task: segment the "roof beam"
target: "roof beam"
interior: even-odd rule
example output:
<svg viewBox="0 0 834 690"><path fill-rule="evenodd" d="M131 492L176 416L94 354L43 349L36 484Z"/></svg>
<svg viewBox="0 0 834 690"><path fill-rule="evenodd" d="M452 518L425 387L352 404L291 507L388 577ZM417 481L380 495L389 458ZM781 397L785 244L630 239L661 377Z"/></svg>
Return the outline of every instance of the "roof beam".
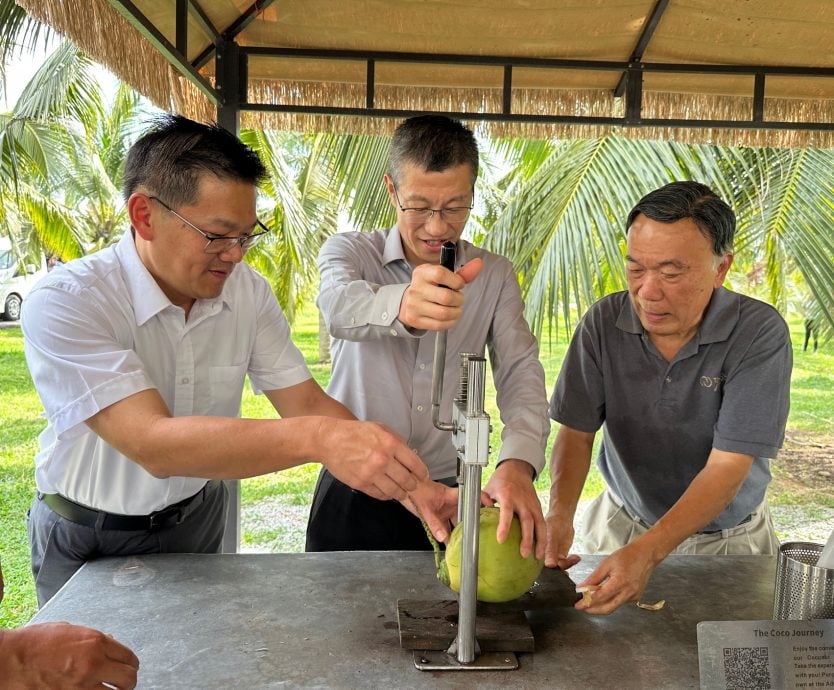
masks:
<svg viewBox="0 0 834 690"><path fill-rule="evenodd" d="M241 102L241 110L253 111L381 117L402 117L416 114L422 111L374 108L375 69L379 62L402 62L432 64L453 64L499 66L503 67L502 106L500 112L482 113L458 113L458 117L474 120L563 124L607 125L643 127L677 127L745 129L752 128L827 131L834 131L834 123L818 122L781 122L764 120L764 88L766 77L772 75L787 77L834 77L834 68L771 66L718 65L598 61L526 58L509 58L504 56L412 53L255 47L241 47L241 56L255 56L365 61L367 66L366 108L350 108ZM559 115L537 115L512 112L512 74L515 66L556 69L621 71L627 75L625 117L590 117ZM754 76L754 89L749 95L754 100L750 119L728 120L695 120L642 118L643 76L646 72L677 73L732 74Z"/></svg>
<svg viewBox="0 0 834 690"><path fill-rule="evenodd" d="M215 105L219 104L220 96L213 87L188 61L185 55L173 45L165 37L130 0L109 0L114 8L178 71L193 84Z"/></svg>
<svg viewBox="0 0 834 690"><path fill-rule="evenodd" d="M641 62L646 49L668 5L670 0L658 0L650 15L648 20L642 31L635 48L629 60L629 64L636 64ZM625 91L628 73L624 72L615 88L614 93L614 97L622 97Z"/></svg>
<svg viewBox="0 0 834 690"><path fill-rule="evenodd" d="M234 40L257 16L260 13L274 2L274 0L255 0L252 5L241 13L237 20L222 31L222 39ZM216 53L216 45L217 41L221 36L216 36L214 44L206 47L195 59L192 63L197 70L210 60L212 55Z"/></svg>

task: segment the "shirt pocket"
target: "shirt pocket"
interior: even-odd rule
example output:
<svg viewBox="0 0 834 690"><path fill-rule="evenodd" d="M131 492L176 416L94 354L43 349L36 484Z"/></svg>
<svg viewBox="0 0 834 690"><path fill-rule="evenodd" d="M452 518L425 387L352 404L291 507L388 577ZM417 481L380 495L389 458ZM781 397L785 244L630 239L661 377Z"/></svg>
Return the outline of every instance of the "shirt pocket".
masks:
<svg viewBox="0 0 834 690"><path fill-rule="evenodd" d="M221 416L239 416L242 394L247 368L246 362L237 365L213 366L209 368L210 394L209 406L210 410L209 414Z"/></svg>

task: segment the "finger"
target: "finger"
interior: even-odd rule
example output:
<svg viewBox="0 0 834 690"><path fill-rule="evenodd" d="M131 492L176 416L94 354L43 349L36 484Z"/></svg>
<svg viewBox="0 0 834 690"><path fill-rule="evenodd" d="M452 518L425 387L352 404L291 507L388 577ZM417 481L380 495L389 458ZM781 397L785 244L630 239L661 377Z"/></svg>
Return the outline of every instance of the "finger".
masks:
<svg viewBox="0 0 834 690"><path fill-rule="evenodd" d="M540 560L545 557L548 544L547 535L547 526L543 516L540 511L534 514L534 531L536 551L536 558Z"/></svg>
<svg viewBox="0 0 834 690"><path fill-rule="evenodd" d="M559 567L559 561L561 557L558 553L555 545L549 538L546 543L545 556L545 566L549 568Z"/></svg>
<svg viewBox="0 0 834 690"><path fill-rule="evenodd" d="M381 495L381 500L396 500L401 501L405 500L409 493L416 485L410 489L406 489L399 483L391 478L387 473L374 478L373 482L373 486ZM366 491L370 496L370 492ZM377 496L372 497L377 498Z"/></svg>
<svg viewBox="0 0 834 690"><path fill-rule="evenodd" d="M519 515L519 520L521 527L522 537L520 545L520 554L522 558L526 558L534 552L534 547L537 547L536 540L536 523L532 515L526 514L523 516ZM544 554L544 542L541 545L542 557Z"/></svg>
<svg viewBox="0 0 834 690"><path fill-rule="evenodd" d="M448 525L448 521L439 516L435 511L428 507L426 507L420 510L424 521L430 531L439 542L446 542L449 536Z"/></svg>
<svg viewBox="0 0 834 690"><path fill-rule="evenodd" d="M428 479L429 475L427 468L419 456L404 443L399 442L393 454L393 461L388 463L385 469L386 474L390 480L407 493L416 489L419 482Z"/></svg>
<svg viewBox="0 0 834 690"><path fill-rule="evenodd" d="M134 668L138 668L139 664L139 659L133 651L119 642L109 634L106 638L105 653L108 658L118 663L127 665Z"/></svg>
<svg viewBox="0 0 834 690"><path fill-rule="evenodd" d="M512 508L509 504L503 503L499 505L499 520L496 532L496 538L499 544L504 543L508 537L514 514Z"/></svg>
<svg viewBox="0 0 834 690"><path fill-rule="evenodd" d="M104 683L111 687L117 688L120 690L131 690L136 687L137 681L138 659L136 665L115 662L111 664L106 669L102 669L101 674L105 678Z"/></svg>
<svg viewBox="0 0 834 690"><path fill-rule="evenodd" d="M571 554L566 557L559 557L557 560L557 567L562 570L566 570L572 567L581 561L581 557L575 554Z"/></svg>
<svg viewBox="0 0 834 690"><path fill-rule="evenodd" d="M368 486L359 490L371 497L381 501L390 500L388 496L374 486L369 484Z"/></svg>
<svg viewBox="0 0 834 690"><path fill-rule="evenodd" d="M457 271L458 276L464 279L466 283L472 282L480 272L483 266L483 261L479 258L475 258L468 262Z"/></svg>
<svg viewBox="0 0 834 690"><path fill-rule="evenodd" d="M481 490L481 505L483 506L490 507L495 505L495 502L490 495L483 490Z"/></svg>

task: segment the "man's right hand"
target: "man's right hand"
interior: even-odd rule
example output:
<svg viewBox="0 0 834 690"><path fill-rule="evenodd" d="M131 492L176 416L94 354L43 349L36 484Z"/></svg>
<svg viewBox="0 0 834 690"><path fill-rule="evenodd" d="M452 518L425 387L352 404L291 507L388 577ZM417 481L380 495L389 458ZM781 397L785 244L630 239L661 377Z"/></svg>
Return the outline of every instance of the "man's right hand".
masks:
<svg viewBox="0 0 834 690"><path fill-rule="evenodd" d="M547 540L545 558L545 567L556 568L566 570L581 561L580 556L568 553L574 538L574 531L572 519L549 511L545 518L547 529Z"/></svg>
<svg viewBox="0 0 834 690"><path fill-rule="evenodd" d="M68 689L101 687L105 683L113 687L130 690L136 686L139 661L133 652L110 636L97 630L64 622L31 625L20 629L0 631L0 675L4 678L2 687L11 689L48 688L64 688Z"/></svg>
<svg viewBox="0 0 834 690"><path fill-rule="evenodd" d="M322 448L321 463L340 481L379 500L402 500L430 475L423 462L396 433L379 423L328 418L319 430Z"/></svg>
<svg viewBox="0 0 834 690"><path fill-rule="evenodd" d="M455 324L462 314L464 297L462 291L463 287L476 278L484 264L479 257L468 262L455 273L437 264L421 264L414 269L411 282L404 292L398 317L401 323L414 329L434 331L448 330Z"/></svg>

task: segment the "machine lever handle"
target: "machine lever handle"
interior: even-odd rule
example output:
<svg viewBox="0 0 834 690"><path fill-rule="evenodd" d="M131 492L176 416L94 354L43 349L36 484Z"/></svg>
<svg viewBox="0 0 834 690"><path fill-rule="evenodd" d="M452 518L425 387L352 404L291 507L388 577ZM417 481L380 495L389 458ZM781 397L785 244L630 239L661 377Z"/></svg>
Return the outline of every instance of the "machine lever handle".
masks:
<svg viewBox="0 0 834 690"><path fill-rule="evenodd" d="M440 253L440 264L445 268L453 272L455 271L456 249L456 244L450 241L447 241L442 245Z"/></svg>

